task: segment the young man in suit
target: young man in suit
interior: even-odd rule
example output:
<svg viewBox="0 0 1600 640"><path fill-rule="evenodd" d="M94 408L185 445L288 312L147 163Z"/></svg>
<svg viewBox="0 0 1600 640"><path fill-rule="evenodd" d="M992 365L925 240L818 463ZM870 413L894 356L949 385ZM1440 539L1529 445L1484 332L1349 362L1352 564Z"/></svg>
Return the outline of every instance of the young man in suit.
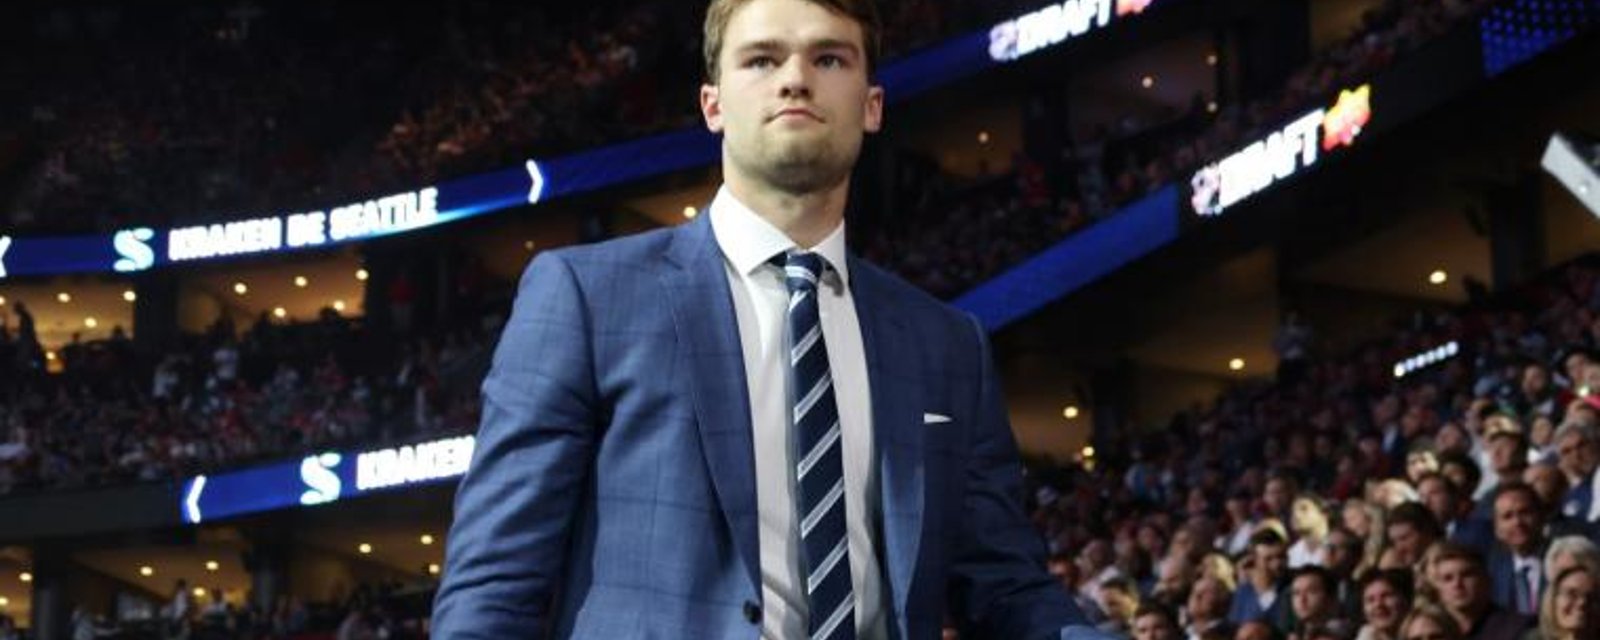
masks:
<svg viewBox="0 0 1600 640"><path fill-rule="evenodd" d="M472 467L461 484L432 626L436 638L937 638L946 614L978 638L1099 638L1043 567L1044 546L1022 510L1020 466L983 330L974 320L845 252L843 219L850 175L864 136L882 126L883 91L870 83L880 29L870 0L713 0L705 19L707 79L699 94L706 126L722 136L724 184L706 214L682 227L542 254L528 268L485 386L483 417Z"/></svg>

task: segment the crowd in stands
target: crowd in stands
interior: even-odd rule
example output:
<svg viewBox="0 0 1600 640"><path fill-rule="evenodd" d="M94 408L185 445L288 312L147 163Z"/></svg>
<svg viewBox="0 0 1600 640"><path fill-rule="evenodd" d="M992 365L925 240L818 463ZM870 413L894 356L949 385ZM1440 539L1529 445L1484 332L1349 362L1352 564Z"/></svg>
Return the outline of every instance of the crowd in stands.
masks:
<svg viewBox="0 0 1600 640"><path fill-rule="evenodd" d="M1389 336L1345 354L1310 355L1292 379L1236 388L1209 406L1181 413L1162 428L1097 443L1098 456L1072 464L1038 464L1032 471L1034 518L1050 544L1049 569L1102 628L1130 634L1135 640L1422 640L1575 640L1600 636L1600 501L1595 494L1600 451L1600 256L1592 255L1507 298L1453 311L1417 313ZM1398 378L1394 364L1452 341L1461 345L1459 356Z"/></svg>
<svg viewBox="0 0 1600 640"><path fill-rule="evenodd" d="M70 344L56 352L62 371L46 376L47 354L38 344L25 302L15 301L5 307L18 317L15 325L0 321L0 466L0 494L36 489L95 486L109 483L166 480L342 444L413 440L433 433L468 433L477 426L477 387L486 368L501 315L429 332L427 337L401 337L402 347L327 308L317 322L290 325L273 322L265 313L249 328L240 332L226 315L204 335L190 336L169 352L149 354L135 348L118 328L108 341Z"/></svg>
<svg viewBox="0 0 1600 640"><path fill-rule="evenodd" d="M107 231L129 225L229 219L237 215L324 207L486 169L517 165L522 158L566 152L695 123L694 96L701 77L698 12L675 3L602 1L575 5L498 3L481 0L393 7L383 10L323 3L242 2L146 7L54 5L27 6L8 28L14 37L0 47L0 78L23 93L0 107L0 227L25 232ZM882 3L887 53L902 52L993 21L1037 0L893 0Z"/></svg>
<svg viewBox="0 0 1600 640"><path fill-rule="evenodd" d="M863 243L864 254L938 296L952 298L1169 183L1185 183L1195 171L1279 127L1301 113L1334 97L1338 90L1371 79L1374 74L1487 8L1493 0L1449 0L1422 2L1387 0L1365 14L1359 27L1341 41L1318 52L1288 77L1277 92L1214 107L1198 95L1186 110L1153 122L1125 121L1074 134L1058 149L1015 154L1012 166L976 184L944 174L921 162L901 171L893 188L911 196L892 224Z"/></svg>
<svg viewBox="0 0 1600 640"><path fill-rule="evenodd" d="M389 640L418 640L426 638L432 591L428 585L391 582L376 584L362 583L346 596L329 603L307 603L291 596L280 596L268 611L251 602L230 602L220 588L200 588L192 590L185 580L177 580L169 599L150 615L114 621L80 606L73 609L68 627L72 640ZM0 615L0 640L20 640L21 634L7 636L9 618Z"/></svg>
<svg viewBox="0 0 1600 640"><path fill-rule="evenodd" d="M692 96L700 77L698 14L669 3L599 2L576 7L469 2L412 8L379 17L352 8L242 5L150 17L128 10L51 8L34 15L34 46L59 53L66 71L44 75L17 55L0 64L0 75L33 90L2 115L19 130L0 132L0 192L13 230L97 230L323 206L655 132L696 124ZM1056 150L1017 153L1012 166L974 184L926 163L903 171L892 187L905 196L891 223L852 238L867 256L944 298L956 295L1267 131L1344 86L1364 79L1481 10L1491 0L1387 1L1367 13L1355 33L1312 56L1277 92L1214 106L1200 98L1162 122L1126 122L1076 133ZM905 52L1020 11L1033 2L899 0L883 4L887 53ZM96 46L77 46L86 34Z"/></svg>

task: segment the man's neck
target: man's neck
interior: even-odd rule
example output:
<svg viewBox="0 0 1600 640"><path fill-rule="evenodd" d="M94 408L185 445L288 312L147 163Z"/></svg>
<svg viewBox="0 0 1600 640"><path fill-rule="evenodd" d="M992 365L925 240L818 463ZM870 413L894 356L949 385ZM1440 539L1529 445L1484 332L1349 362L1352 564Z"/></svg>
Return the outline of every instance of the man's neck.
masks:
<svg viewBox="0 0 1600 640"><path fill-rule="evenodd" d="M1489 613L1491 609L1485 602L1484 604L1476 605L1464 610L1449 610L1448 612L1455 620L1464 633L1469 635L1476 630L1479 624Z"/></svg>
<svg viewBox="0 0 1600 640"><path fill-rule="evenodd" d="M781 231L800 247L806 250L814 247L835 230L843 219L849 184L848 180L825 190L811 193L795 194L779 191L743 178L732 171L727 171L725 180L728 188L735 197L752 211Z"/></svg>

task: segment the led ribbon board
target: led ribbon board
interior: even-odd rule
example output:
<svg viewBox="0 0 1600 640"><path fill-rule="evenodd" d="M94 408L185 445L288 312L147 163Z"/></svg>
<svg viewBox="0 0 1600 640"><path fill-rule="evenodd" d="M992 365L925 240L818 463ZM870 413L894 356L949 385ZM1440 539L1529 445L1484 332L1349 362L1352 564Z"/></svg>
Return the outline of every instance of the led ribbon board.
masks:
<svg viewBox="0 0 1600 640"><path fill-rule="evenodd" d="M1009 62L1109 26L1115 18L1141 14L1154 0L1066 0L998 24L989 30L989 56L996 62Z"/></svg>
<svg viewBox="0 0 1600 640"><path fill-rule="evenodd" d="M415 231L495 211L612 187L659 175L707 166L719 160L721 140L700 126L691 127L550 159L528 160L518 166L332 207L292 212L253 212L212 223L165 229L145 227L125 229L109 236L33 237L0 234L0 278L81 273L133 273L164 266L316 248ZM1154 0L1067 0L1001 23L987 30L977 30L885 65L878 75L891 103L897 103L1004 63L1097 32L1122 19L1138 15L1154 4Z"/></svg>
<svg viewBox="0 0 1600 640"><path fill-rule="evenodd" d="M188 524L278 509L326 504L375 492L432 484L458 478L467 471L475 448L475 436L468 435L402 446L356 452L328 452L307 456L298 461L285 462L209 476L196 476L183 483L179 498L182 521Z"/></svg>
<svg viewBox="0 0 1600 640"><path fill-rule="evenodd" d="M1393 368L1393 374L1396 379L1403 378L1411 374L1434 365L1456 357L1460 352L1459 342L1453 341L1428 351L1421 353L1395 364Z"/></svg>
<svg viewBox="0 0 1600 640"><path fill-rule="evenodd" d="M1218 216L1242 201L1306 170L1318 163L1322 154L1354 145L1363 130L1371 120L1371 85L1363 85L1355 89L1342 91L1335 105L1307 112L1280 129L1217 162L1201 168L1190 179L1190 205L1198 215L1206 217Z"/></svg>

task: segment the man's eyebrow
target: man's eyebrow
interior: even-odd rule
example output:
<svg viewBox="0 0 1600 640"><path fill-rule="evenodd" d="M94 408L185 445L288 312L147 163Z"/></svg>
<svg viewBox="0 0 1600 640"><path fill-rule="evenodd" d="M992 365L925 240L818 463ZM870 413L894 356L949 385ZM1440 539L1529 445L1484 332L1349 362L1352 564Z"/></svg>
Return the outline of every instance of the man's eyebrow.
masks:
<svg viewBox="0 0 1600 640"><path fill-rule="evenodd" d="M861 47L852 41L833 38L823 38L802 43L804 48L812 50L826 50L833 51L844 50L856 55L860 55ZM738 53L765 52L789 49L789 45L783 41L772 39L765 39L748 42L737 46L735 50Z"/></svg>

